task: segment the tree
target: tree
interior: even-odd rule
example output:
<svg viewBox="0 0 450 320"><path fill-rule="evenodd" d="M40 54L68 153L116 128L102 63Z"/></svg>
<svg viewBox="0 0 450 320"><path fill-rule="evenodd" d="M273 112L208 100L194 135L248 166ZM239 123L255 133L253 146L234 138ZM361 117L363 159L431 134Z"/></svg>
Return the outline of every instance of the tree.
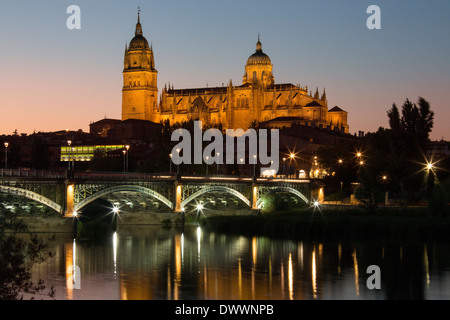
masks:
<svg viewBox="0 0 450 320"><path fill-rule="evenodd" d="M434 114L430 109L429 103L424 98L419 98L417 105L406 99L400 112L395 103L387 113L390 129L381 128L375 133L368 134L363 138L362 143L366 160L359 173L359 177L363 187L361 191L369 200L374 201L387 191L406 194L406 200L415 201L420 197L420 191L426 182L423 172L423 168L426 161L425 156L430 133L433 127Z"/></svg>
<svg viewBox="0 0 450 320"><path fill-rule="evenodd" d="M40 170L41 169L48 169L49 165L49 148L47 143L45 139L34 137L33 137L31 142L32 148L32 168Z"/></svg>
<svg viewBox="0 0 450 320"><path fill-rule="evenodd" d="M46 287L43 279L36 282L32 281L32 275L31 271L34 264L41 263L55 254L49 250L48 244L35 234L29 233L26 225L24 224L8 211L0 211L0 300L19 300L23 299L25 294L30 295L33 300L35 295L44 294L52 298L54 297L54 291L52 286L47 293L45 293ZM29 239L26 240L22 237L17 237L18 233L25 233L29 234ZM8 233L4 232L8 229Z"/></svg>

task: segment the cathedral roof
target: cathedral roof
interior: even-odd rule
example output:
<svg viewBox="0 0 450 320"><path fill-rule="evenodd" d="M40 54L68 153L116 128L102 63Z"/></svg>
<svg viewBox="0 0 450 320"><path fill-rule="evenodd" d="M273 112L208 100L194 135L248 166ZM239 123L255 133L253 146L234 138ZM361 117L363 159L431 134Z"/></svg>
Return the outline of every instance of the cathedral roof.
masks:
<svg viewBox="0 0 450 320"><path fill-rule="evenodd" d="M335 107L329 110L329 112L346 112L337 106L335 106Z"/></svg>
<svg viewBox="0 0 450 320"><path fill-rule="evenodd" d="M250 56L247 61L247 65L271 65L271 60L268 55L265 54L262 50L262 45L258 35L258 40L255 53Z"/></svg>
<svg viewBox="0 0 450 320"><path fill-rule="evenodd" d="M315 101L313 101L309 103L305 106L307 107L322 106L321 104Z"/></svg>

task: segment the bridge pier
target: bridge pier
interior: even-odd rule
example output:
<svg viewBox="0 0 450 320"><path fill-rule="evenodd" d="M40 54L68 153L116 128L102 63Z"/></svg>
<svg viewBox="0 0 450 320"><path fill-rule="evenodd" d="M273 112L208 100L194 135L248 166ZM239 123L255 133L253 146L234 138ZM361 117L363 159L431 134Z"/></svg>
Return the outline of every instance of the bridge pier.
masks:
<svg viewBox="0 0 450 320"><path fill-rule="evenodd" d="M324 202L325 195L324 194L324 187L322 186L316 186L316 187L311 189L311 201L316 201L321 204Z"/></svg>
<svg viewBox="0 0 450 320"><path fill-rule="evenodd" d="M258 188L257 184L253 183L252 186L251 205L252 203L251 209L254 210L259 210L258 205Z"/></svg>
<svg viewBox="0 0 450 320"><path fill-rule="evenodd" d="M182 205L182 185L176 180L174 184L174 198L172 202L174 204L174 208L173 209L174 213L181 213L183 210L181 203Z"/></svg>
<svg viewBox="0 0 450 320"><path fill-rule="evenodd" d="M66 181L66 186L65 191L66 189L65 203L64 218L70 218L74 216L74 194L75 184Z"/></svg>

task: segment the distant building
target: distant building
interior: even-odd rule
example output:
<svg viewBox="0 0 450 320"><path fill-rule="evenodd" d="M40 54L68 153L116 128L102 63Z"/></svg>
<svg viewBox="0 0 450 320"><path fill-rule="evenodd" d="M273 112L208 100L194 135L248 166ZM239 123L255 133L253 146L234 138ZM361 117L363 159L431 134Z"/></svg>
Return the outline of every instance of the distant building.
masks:
<svg viewBox="0 0 450 320"><path fill-rule="evenodd" d="M444 157L450 157L450 142L448 141L440 140L442 141L430 141L427 146L427 155L428 159L436 161Z"/></svg>
<svg viewBox="0 0 450 320"><path fill-rule="evenodd" d="M90 124L90 133L103 138L108 138L108 140L122 143L126 142L130 143L153 142L161 131L162 126L160 124L145 120L129 119L124 121L111 119L103 119L101 120Z"/></svg>
<svg viewBox="0 0 450 320"><path fill-rule="evenodd" d="M108 119L106 118L90 124L90 133L95 136L106 138L108 137L108 132L113 129L114 129L115 125L121 122L121 120L113 119Z"/></svg>
<svg viewBox="0 0 450 320"><path fill-rule="evenodd" d="M113 151L120 150L124 150L126 146L122 145L80 145L75 146L61 146L60 159L61 162L76 161L90 161L93 159L96 152L100 151L106 154Z"/></svg>
<svg viewBox="0 0 450 320"><path fill-rule="evenodd" d="M234 85L231 80L226 86L208 88L176 89L172 86L165 86L158 102L157 71L155 66L153 49L143 35L139 14L135 36L125 48L123 76L122 105L122 120L134 119L147 120L157 123L168 121L172 124L184 122L191 120L201 120L204 126L222 127L224 129L246 129L250 127L252 122L264 122L281 118L299 120L302 124L315 126L348 133L347 112L336 106L328 111L328 102L325 88L321 95L318 88L313 92L308 90L308 86L295 85L290 83L280 84L275 83L271 58L263 52L259 36L256 46L256 51L248 58L244 73L242 85Z"/></svg>

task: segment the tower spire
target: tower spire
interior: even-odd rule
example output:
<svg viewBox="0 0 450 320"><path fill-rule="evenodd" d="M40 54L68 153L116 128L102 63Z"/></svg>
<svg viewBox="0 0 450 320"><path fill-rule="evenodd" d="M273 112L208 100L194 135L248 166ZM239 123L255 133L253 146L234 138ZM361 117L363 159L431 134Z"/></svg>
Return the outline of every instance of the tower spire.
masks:
<svg viewBox="0 0 450 320"><path fill-rule="evenodd" d="M258 31L258 41L256 45L256 51L262 51L262 45L260 39L260 34Z"/></svg>
<svg viewBox="0 0 450 320"><path fill-rule="evenodd" d="M136 36L141 35L143 34L142 29L142 27L140 21L140 7L138 7L138 19L137 21L135 34Z"/></svg>

